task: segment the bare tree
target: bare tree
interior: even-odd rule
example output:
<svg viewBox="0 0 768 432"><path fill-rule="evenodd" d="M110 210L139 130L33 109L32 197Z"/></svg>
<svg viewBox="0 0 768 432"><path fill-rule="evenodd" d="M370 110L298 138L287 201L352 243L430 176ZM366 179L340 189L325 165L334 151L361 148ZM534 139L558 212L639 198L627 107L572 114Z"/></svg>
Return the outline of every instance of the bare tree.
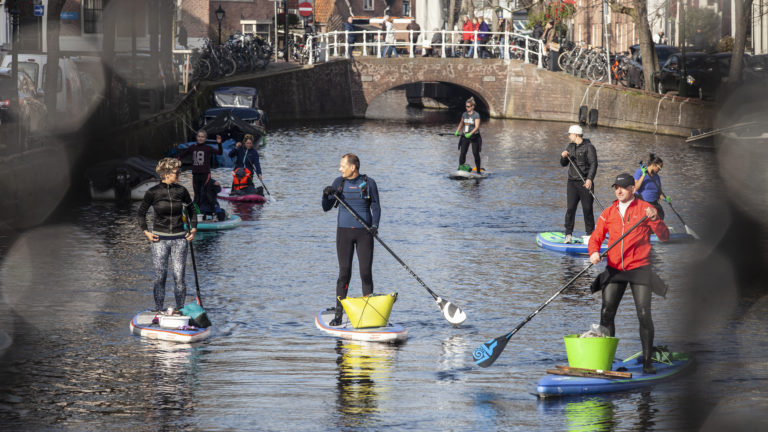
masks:
<svg viewBox="0 0 768 432"><path fill-rule="evenodd" d="M742 80L743 58L745 48L747 27L751 24L749 18L748 12L751 8L753 0L737 0L733 3L736 26L734 30L734 42L732 54L728 81L729 85L739 84Z"/></svg>
<svg viewBox="0 0 768 432"><path fill-rule="evenodd" d="M475 17L475 10L473 0L463 0L464 2L464 8L462 9L466 10L467 15L472 19Z"/></svg>
<svg viewBox="0 0 768 432"><path fill-rule="evenodd" d="M634 21L639 39L639 44L643 61L643 73L646 91L655 91L655 84L653 80L654 73L659 70L659 64L654 44L653 44L651 31L648 19L647 4L647 0L631 0L631 7L619 3L618 0L607 0L611 11L627 15L631 17Z"/></svg>
<svg viewBox="0 0 768 432"><path fill-rule="evenodd" d="M448 27L447 30L452 31L454 25L456 21L455 12L455 0L450 0L449 3Z"/></svg>

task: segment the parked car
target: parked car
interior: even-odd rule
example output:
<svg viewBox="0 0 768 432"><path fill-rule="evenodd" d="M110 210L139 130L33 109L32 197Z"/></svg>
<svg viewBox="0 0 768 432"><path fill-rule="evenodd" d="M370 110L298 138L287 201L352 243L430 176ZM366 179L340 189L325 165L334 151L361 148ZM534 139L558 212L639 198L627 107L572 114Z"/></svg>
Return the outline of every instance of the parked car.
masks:
<svg viewBox="0 0 768 432"><path fill-rule="evenodd" d="M71 59L62 56L59 60L56 90L57 91L56 106L56 112L65 112L72 117L78 118L87 111L84 106L82 89L77 66ZM38 97L42 99L44 95L44 84L47 80L46 72L47 54L18 54L18 68L32 79ZM10 68L12 56L5 56L0 63L0 67Z"/></svg>
<svg viewBox="0 0 768 432"><path fill-rule="evenodd" d="M644 89L645 87L643 71L641 50L639 44L629 46L630 50L630 58L627 63L627 74L629 83L629 87L634 87ZM659 66L663 65L672 54L679 52L678 47L667 45L655 45Z"/></svg>
<svg viewBox="0 0 768 432"><path fill-rule="evenodd" d="M693 52L685 54L686 81L688 85L689 95L698 95L699 98L712 98L720 84L721 80L721 74L718 65L718 59L714 56L701 52ZM682 54L678 53L671 56L664 65L656 77L657 87L660 94L664 94L671 90L676 90L679 88L681 76Z"/></svg>
<svg viewBox="0 0 768 432"><path fill-rule="evenodd" d="M147 53L137 53L135 58L136 64L132 71L131 66L132 57L130 53L118 53L115 57L115 64L114 68L115 72L125 79L129 87L133 87L139 90L139 103L148 106L151 111L158 111L163 108L164 102L164 97L167 87L173 86L173 83L168 82L159 62L154 62L151 56Z"/></svg>
<svg viewBox="0 0 768 432"><path fill-rule="evenodd" d="M8 122L12 119L10 109L12 101L16 98L19 104L19 115L28 127L40 125L45 115L45 107L42 102L37 99L37 95L32 78L22 70L18 70L18 79L16 87L13 85L11 72L11 68L0 68L0 124Z"/></svg>
<svg viewBox="0 0 768 432"><path fill-rule="evenodd" d="M759 54L761 55L750 56L746 61L746 66L744 69L742 76L744 81L760 81L765 82L768 77L768 54Z"/></svg>

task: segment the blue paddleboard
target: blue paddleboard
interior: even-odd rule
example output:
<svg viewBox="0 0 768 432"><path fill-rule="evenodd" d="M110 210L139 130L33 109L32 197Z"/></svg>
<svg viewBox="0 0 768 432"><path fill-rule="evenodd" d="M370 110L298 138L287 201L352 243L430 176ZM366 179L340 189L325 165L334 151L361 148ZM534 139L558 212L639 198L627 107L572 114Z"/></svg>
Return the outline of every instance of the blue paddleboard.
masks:
<svg viewBox="0 0 768 432"><path fill-rule="evenodd" d="M537 235L536 240L537 245L545 249L570 254L579 254L588 255L588 244L582 242L581 236L574 236L571 244L564 243L565 235L563 232L542 232ZM686 233L672 233L668 242L681 242L693 239L694 238ZM654 233L650 239L652 243L662 243ZM608 238L601 247L601 253L607 249L608 243Z"/></svg>
<svg viewBox="0 0 768 432"><path fill-rule="evenodd" d="M613 361L612 370L632 373L630 378L607 378L554 375L548 375L541 378L537 385L536 392L541 398L580 395L585 395L630 390L650 386L677 376L691 365L694 360L690 357L678 360L673 360L670 364L654 362L657 374L644 374L642 364L639 358L626 361Z"/></svg>
<svg viewBox="0 0 768 432"><path fill-rule="evenodd" d="M231 215L223 221L214 220L210 220L198 221L197 226L197 231L210 231L232 229L238 226L242 223L242 219L236 215Z"/></svg>

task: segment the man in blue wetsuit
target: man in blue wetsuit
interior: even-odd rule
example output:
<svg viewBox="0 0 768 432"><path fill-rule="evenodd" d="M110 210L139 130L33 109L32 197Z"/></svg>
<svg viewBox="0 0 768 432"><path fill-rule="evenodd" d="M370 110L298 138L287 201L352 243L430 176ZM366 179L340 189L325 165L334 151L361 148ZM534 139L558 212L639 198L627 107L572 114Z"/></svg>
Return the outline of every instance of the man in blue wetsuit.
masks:
<svg viewBox="0 0 768 432"><path fill-rule="evenodd" d="M343 199L349 206L371 229L372 233L367 231L343 206L339 206L336 241L339 272L336 289L337 300L334 320L329 324L335 326L340 325L343 311L339 298L346 298L352 269L353 254L356 247L363 295L373 294L372 268L374 236L377 232L380 216L380 206L377 185L373 179L359 172L360 162L356 155L349 153L341 158L339 170L342 175L334 180L332 184L324 189L322 199L323 210L327 212L338 205L334 193Z"/></svg>

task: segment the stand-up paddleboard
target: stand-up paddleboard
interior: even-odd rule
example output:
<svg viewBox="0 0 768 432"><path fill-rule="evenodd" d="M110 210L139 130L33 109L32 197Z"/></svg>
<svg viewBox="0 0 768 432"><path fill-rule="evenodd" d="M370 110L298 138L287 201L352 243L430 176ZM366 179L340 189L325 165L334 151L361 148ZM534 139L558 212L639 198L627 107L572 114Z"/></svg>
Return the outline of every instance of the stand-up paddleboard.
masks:
<svg viewBox="0 0 768 432"><path fill-rule="evenodd" d="M264 196L256 194L242 195L230 195L231 188L227 187L223 187L221 191L216 198L228 201L245 202L249 202L262 203L266 202L266 198Z"/></svg>
<svg viewBox="0 0 768 432"><path fill-rule="evenodd" d="M562 232L542 232L537 235L536 240L537 245L545 249L570 254L588 254L588 243L583 243L582 236L573 236L572 243L565 243L565 234ZM682 242L692 240L693 237L685 233L675 233L670 235L669 242ZM650 239L652 243L665 243L660 241L654 233ZM601 253L606 250L608 237L601 247Z"/></svg>
<svg viewBox="0 0 768 432"><path fill-rule="evenodd" d="M357 329L352 326L345 313L341 326L330 326L329 324L334 318L335 314L335 310L331 308L319 312L316 317L315 322L317 328L333 336L353 340L366 341L389 342L394 343L403 341L407 339L407 331L403 326L389 323L388 325L383 327L365 328Z"/></svg>
<svg viewBox="0 0 768 432"><path fill-rule="evenodd" d="M541 378L537 385L537 393L541 398L604 393L630 390L649 386L673 378L688 368L694 362L690 356L682 359L672 360L671 364L655 362L656 374L643 374L643 366L640 358L624 361L615 361L612 366L612 372L622 372L626 375L631 373L631 377L609 376L601 371L593 371L588 369L572 370L566 367L559 367L547 372L556 373ZM585 376L573 376L559 375L559 373L572 373Z"/></svg>
<svg viewBox="0 0 768 432"><path fill-rule="evenodd" d="M146 338L189 343L203 340L210 336L211 327L205 328L171 328L162 328L159 324L160 313L149 311L143 311L134 316L130 323L130 329L132 333Z"/></svg>
<svg viewBox="0 0 768 432"><path fill-rule="evenodd" d="M458 170L450 173L449 176L450 179L460 180L473 179L480 179L487 178L490 173L483 168L479 174L474 167L472 171Z"/></svg>
<svg viewBox="0 0 768 432"><path fill-rule="evenodd" d="M210 231L231 229L237 227L242 223L242 219L236 215L231 215L223 221L218 221L217 219L209 220L199 220L197 223L197 231Z"/></svg>

